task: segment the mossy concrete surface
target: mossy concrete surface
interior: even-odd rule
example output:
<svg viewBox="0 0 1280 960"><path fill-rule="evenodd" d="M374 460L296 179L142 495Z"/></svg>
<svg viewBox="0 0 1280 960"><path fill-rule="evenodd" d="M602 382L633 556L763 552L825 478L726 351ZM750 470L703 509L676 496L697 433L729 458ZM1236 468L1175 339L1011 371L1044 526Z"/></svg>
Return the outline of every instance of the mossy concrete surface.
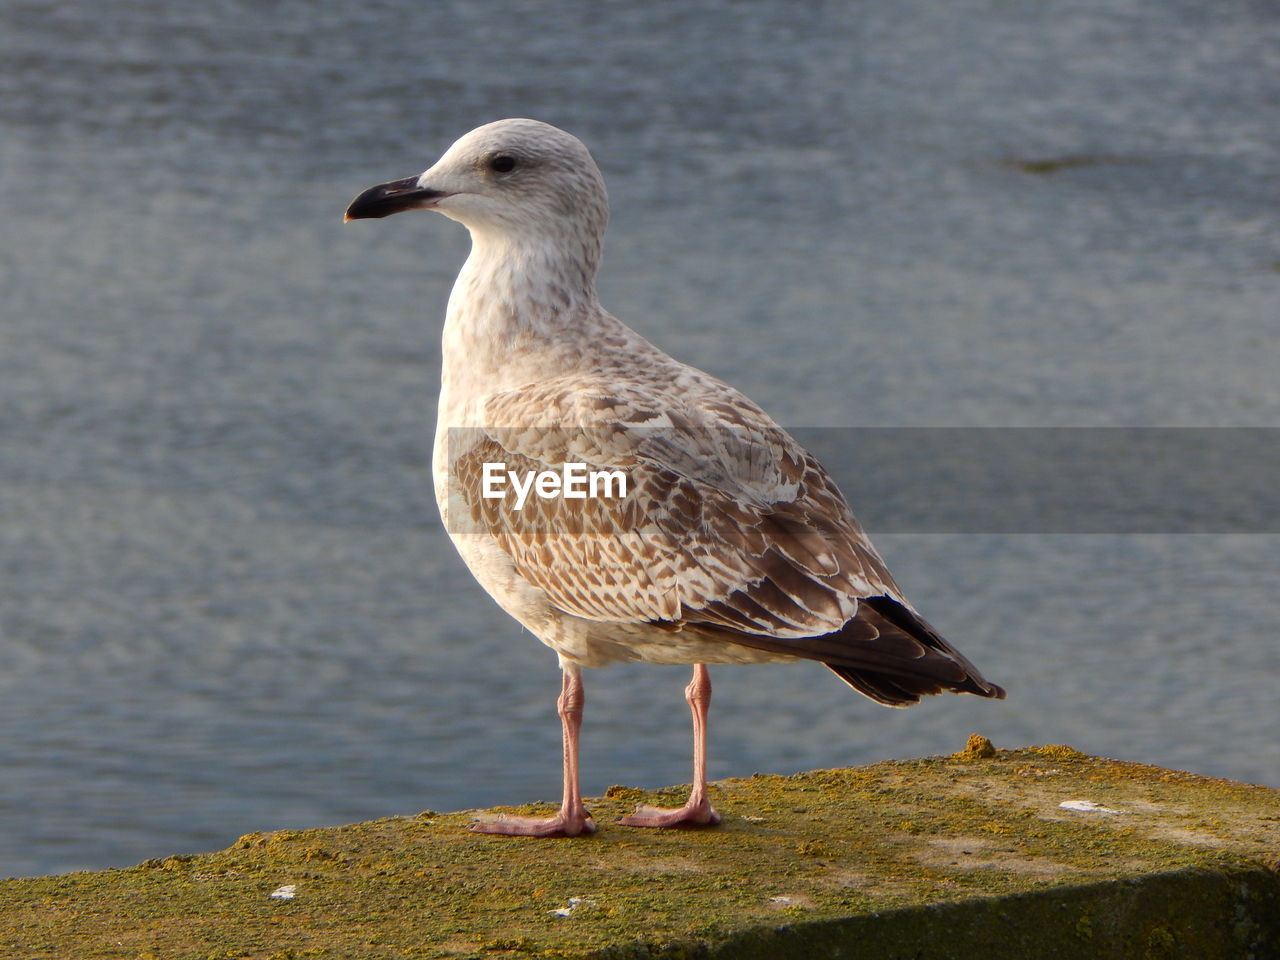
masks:
<svg viewBox="0 0 1280 960"><path fill-rule="evenodd" d="M499 957L936 958L1137 958L1155 960L1280 957L1280 791L1083 755L1065 746L999 751L975 736L966 749L950 757L718 782L711 791L724 823L715 829L654 831L614 824L639 801L680 802L683 787L654 792L616 786L590 803L600 828L594 837L538 841L473 834L465 828L478 812L431 813L333 828L248 835L223 852L151 860L129 869L0 881L0 955L13 958L169 960Z"/></svg>

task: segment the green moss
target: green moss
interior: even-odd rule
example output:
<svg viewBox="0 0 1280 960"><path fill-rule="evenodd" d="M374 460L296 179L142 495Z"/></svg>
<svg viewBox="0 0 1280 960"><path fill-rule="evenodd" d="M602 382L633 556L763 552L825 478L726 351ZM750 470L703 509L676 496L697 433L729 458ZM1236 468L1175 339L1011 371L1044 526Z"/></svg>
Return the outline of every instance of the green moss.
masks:
<svg viewBox="0 0 1280 960"><path fill-rule="evenodd" d="M1177 942L1173 935L1165 927L1156 927L1149 932L1146 938L1145 949L1143 954L1144 960L1167 960L1175 955Z"/></svg>
<svg viewBox="0 0 1280 960"><path fill-rule="evenodd" d="M641 800L678 801L680 790L643 791L618 785L591 803L600 831L588 838L543 841L471 834L466 814L433 813L318 830L248 834L220 853L152 859L132 869L0 882L0 956L79 958L328 958L563 957L807 957L854 934L869 945L891 935L900 943L920 942L919 957L938 957L936 944L975 943L973 956L1038 957L1034 944L1125 945L1128 957L1227 957L1232 945L1280 945L1280 892L1275 861L1280 839L1280 795L1268 789L1087 756L1061 745L1001 752L974 737L959 755L791 776L758 776L712 784L711 796L725 821L716 829L656 831L623 828L613 822ZM1122 814L1077 813L1059 807L1065 799L1090 799ZM286 883L296 886L292 900L270 897ZM1008 954L979 948L994 942L1008 943Z"/></svg>
<svg viewBox="0 0 1280 960"><path fill-rule="evenodd" d="M1080 916L1075 925L1074 929L1076 938L1087 943L1093 940L1093 928L1092 911L1086 910Z"/></svg>

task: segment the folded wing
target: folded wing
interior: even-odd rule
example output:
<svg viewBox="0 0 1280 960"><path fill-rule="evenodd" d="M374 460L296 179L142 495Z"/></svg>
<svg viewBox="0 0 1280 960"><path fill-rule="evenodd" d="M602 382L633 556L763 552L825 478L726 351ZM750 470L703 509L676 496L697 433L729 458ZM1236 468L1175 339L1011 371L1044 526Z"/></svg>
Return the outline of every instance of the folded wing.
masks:
<svg viewBox="0 0 1280 960"><path fill-rule="evenodd" d="M489 398L485 411L490 427L453 431L449 439L451 525L493 536L519 573L563 612L595 621L637 623L825 663L856 690L884 704L905 705L942 690L1004 696L912 610L824 468L754 404L717 380L710 395L676 400L645 388L576 377L546 381ZM588 471L620 471L627 479L627 497L544 498L531 491L520 510L511 498L484 497L484 463L500 463L517 477L561 469L565 463L583 464Z"/></svg>

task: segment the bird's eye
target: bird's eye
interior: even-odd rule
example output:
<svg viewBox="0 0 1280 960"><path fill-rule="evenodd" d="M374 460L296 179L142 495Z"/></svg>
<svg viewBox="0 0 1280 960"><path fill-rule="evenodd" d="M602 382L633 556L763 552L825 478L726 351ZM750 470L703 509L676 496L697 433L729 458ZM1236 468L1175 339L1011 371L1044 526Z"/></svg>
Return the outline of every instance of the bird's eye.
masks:
<svg viewBox="0 0 1280 960"><path fill-rule="evenodd" d="M499 154L490 159L489 164L489 168L493 171L499 173L507 173L513 170L517 165L517 161L515 157L504 154Z"/></svg>

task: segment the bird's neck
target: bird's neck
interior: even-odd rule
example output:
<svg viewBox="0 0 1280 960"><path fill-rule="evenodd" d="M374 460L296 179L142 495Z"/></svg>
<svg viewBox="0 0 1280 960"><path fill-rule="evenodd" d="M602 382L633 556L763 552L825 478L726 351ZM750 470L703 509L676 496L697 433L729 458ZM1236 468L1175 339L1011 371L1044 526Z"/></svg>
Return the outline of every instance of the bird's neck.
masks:
<svg viewBox="0 0 1280 960"><path fill-rule="evenodd" d="M449 301L443 340L444 370L465 370L469 381L490 383L495 390L526 375L522 367L532 362L547 364L564 352L560 347L581 340L597 317L603 315L595 290L595 274L600 256L600 242L568 237L529 239L508 233L489 233L472 229L472 250L457 279Z"/></svg>

